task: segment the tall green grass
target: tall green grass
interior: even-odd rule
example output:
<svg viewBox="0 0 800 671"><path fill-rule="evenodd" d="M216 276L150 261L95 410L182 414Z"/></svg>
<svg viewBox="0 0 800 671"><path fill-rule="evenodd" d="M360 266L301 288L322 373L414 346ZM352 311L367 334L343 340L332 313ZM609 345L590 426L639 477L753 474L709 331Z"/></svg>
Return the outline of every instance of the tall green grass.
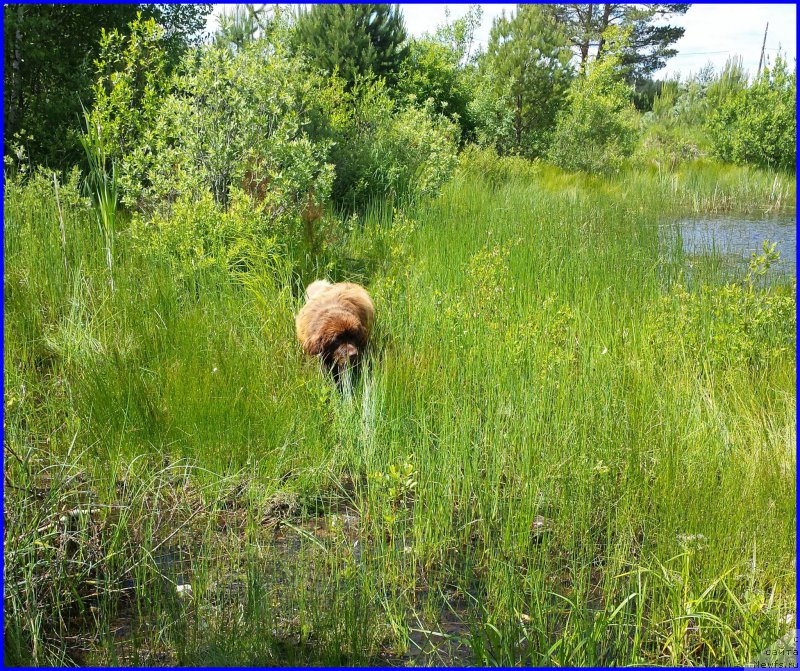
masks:
<svg viewBox="0 0 800 671"><path fill-rule="evenodd" d="M689 292L679 241L665 242L658 229L663 217L717 207L771 210L794 204L794 185L763 173L693 168L670 183L651 173L601 181L528 166L466 165L439 197L402 213L375 206L324 260L305 259L297 268L367 283L379 312L370 360L362 375L340 394L295 344L292 316L301 303L301 278L274 264L238 276L210 270L189 276L135 246L121 216L112 217L114 246L73 182L55 191L47 179L5 187L5 659L7 663L210 664L677 664L739 665L747 662L795 625L795 426L794 285L784 279L746 294L725 288L713 264L703 276L707 294Z"/></svg>

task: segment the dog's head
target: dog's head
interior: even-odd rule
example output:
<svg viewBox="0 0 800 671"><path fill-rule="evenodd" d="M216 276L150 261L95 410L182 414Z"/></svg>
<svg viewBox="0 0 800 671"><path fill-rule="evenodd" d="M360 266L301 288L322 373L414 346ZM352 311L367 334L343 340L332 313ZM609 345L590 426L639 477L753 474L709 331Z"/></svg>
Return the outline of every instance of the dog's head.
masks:
<svg viewBox="0 0 800 671"><path fill-rule="evenodd" d="M361 355L361 349L356 342L347 337L347 333L333 339L320 355L323 362L337 377L347 369L356 367L360 361Z"/></svg>

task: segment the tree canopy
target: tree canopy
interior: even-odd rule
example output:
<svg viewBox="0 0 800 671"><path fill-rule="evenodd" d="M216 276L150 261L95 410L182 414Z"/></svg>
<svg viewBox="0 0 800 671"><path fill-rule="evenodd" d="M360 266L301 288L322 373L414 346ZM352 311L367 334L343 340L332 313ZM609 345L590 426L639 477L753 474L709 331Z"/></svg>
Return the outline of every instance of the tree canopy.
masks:
<svg viewBox="0 0 800 671"><path fill-rule="evenodd" d="M672 25L656 25L656 21L686 14L691 4L645 3L620 4L553 4L544 6L564 28L568 33L572 46L576 48L582 69L584 70L590 56L602 57L607 45L603 36L608 27L615 26L629 30L629 40L621 56L620 62L629 82L643 79L664 66L666 60L678 52L671 46L684 35L685 28Z"/></svg>
<svg viewBox="0 0 800 671"><path fill-rule="evenodd" d="M40 5L7 5L4 9L4 149L7 154L12 144L23 147L31 161L62 167L73 164L82 153L79 141L81 103L89 104L94 74L94 60L98 54L102 32L117 29L124 32L140 12L144 18L152 18L164 28L164 38L170 63L176 63L184 49L199 41L212 5L114 4L105 5L44 4Z"/></svg>
<svg viewBox="0 0 800 671"><path fill-rule="evenodd" d="M361 77L372 75L384 78L391 86L395 82L402 63L408 54L408 49L405 44L407 36L402 14L398 5L378 4L315 4L309 9L301 9L298 14L294 34L295 47L304 53L312 65L327 73L337 70L340 76L351 85Z"/></svg>

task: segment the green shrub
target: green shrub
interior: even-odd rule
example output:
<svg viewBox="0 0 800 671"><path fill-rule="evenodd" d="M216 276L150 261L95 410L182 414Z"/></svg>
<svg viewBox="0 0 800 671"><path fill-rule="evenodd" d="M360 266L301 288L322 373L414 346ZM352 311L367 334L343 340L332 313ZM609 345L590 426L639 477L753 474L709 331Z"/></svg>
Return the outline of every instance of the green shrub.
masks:
<svg viewBox="0 0 800 671"><path fill-rule="evenodd" d="M514 180L520 180L524 182L532 182L540 173L541 164L518 156L500 156L493 147L479 147L471 145L464 149L459 158L459 173L463 175L479 175L491 185L497 187Z"/></svg>
<svg viewBox="0 0 800 671"><path fill-rule="evenodd" d="M591 64L586 74L574 79L568 92L567 110L560 114L548 156L553 163L567 170L579 170L591 173L613 173L620 169L624 161L634 150L638 134L638 119L635 109L630 101L630 87L626 85L619 70L622 37L616 31L608 34L609 48L602 59Z"/></svg>
<svg viewBox="0 0 800 671"><path fill-rule="evenodd" d="M137 232L141 243L149 233L155 238L146 245L173 252L182 264L230 266L243 247L255 246L257 234L280 238L281 245L292 246L303 238L313 239L313 219L321 217L321 206L329 198L334 168L325 161L329 143L312 141L304 129L305 111L319 81L303 72L300 63L271 46L266 40L255 42L235 53L225 48L205 47L190 51L173 74L166 80L155 65L163 61L158 27L145 22L134 26L130 39L111 35L104 44L96 104L90 115L90 125L104 138L109 157L118 167L122 202L139 214ZM314 217L304 217L310 204L315 211Z"/></svg>
<svg viewBox="0 0 800 671"><path fill-rule="evenodd" d="M347 91L342 80L333 79L318 99L316 133L319 138L332 141L329 159L335 166L336 174L333 186L333 200L340 206L357 209L377 198L411 199L436 193L441 185L451 176L457 161L457 140L459 133L457 125L442 115L434 112L432 100L400 110L381 81L362 81Z"/></svg>
<svg viewBox="0 0 800 671"><path fill-rule="evenodd" d="M116 30L103 33L100 43L100 54L96 62L97 78L93 89L95 101L87 120L87 125L97 136L97 142L106 148L108 159L124 166L119 179L124 189L131 192L143 179L140 166L144 161L130 161L132 155L143 151L144 142L159 119L170 87L170 78L167 72L167 55L164 29L152 19L144 21L139 18L130 24L129 35Z"/></svg>
<svg viewBox="0 0 800 671"><path fill-rule="evenodd" d="M226 210L222 211L208 192L196 199L183 196L176 201L168 214L155 213L152 217L135 216L132 225L132 235L137 246L157 258L177 262L176 271L179 276L189 278L195 274L210 271L244 272L263 261L275 261L286 256L286 249L277 241L286 239L290 233L274 224L277 223L253 208L248 198L239 191Z"/></svg>
<svg viewBox="0 0 800 671"><path fill-rule="evenodd" d="M748 272L743 282L717 286L702 284L697 291L688 291L682 284L675 285L650 311L656 350L667 360L687 360L696 362L702 367L716 367L720 368L746 366L758 371L796 348L796 287L766 287L766 275L773 263L779 259L780 253L775 251L775 245L764 241L762 254L752 254Z"/></svg>
<svg viewBox="0 0 800 671"><path fill-rule="evenodd" d="M433 38L413 39L409 45L409 54L403 64L396 88L401 100L412 100L423 105L430 101L431 109L436 113L444 115L459 125L461 131L459 135L461 140L472 134L474 125L469 109L472 92L467 72L459 66L460 54L456 49Z"/></svg>
<svg viewBox="0 0 800 671"><path fill-rule="evenodd" d="M796 158L796 72L790 73L784 59L779 55L773 68L766 68L751 86L739 88L723 98L708 120L708 127L716 156L725 161L739 163L750 163L767 167L794 170Z"/></svg>

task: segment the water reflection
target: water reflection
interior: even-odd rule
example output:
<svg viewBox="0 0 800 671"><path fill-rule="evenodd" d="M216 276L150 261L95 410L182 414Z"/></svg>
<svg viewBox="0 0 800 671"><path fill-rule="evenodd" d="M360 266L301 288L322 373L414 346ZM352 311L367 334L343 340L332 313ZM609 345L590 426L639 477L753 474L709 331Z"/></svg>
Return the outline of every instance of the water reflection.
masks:
<svg viewBox="0 0 800 671"><path fill-rule="evenodd" d="M796 275L796 215L792 213L759 217L744 215L713 215L678 220L670 229L681 236L683 252L687 255L706 254L714 252L736 259L740 258L745 263L749 260L752 252L762 253L762 244L765 239L777 243L776 249L781 253L780 261L773 266L775 273Z"/></svg>

